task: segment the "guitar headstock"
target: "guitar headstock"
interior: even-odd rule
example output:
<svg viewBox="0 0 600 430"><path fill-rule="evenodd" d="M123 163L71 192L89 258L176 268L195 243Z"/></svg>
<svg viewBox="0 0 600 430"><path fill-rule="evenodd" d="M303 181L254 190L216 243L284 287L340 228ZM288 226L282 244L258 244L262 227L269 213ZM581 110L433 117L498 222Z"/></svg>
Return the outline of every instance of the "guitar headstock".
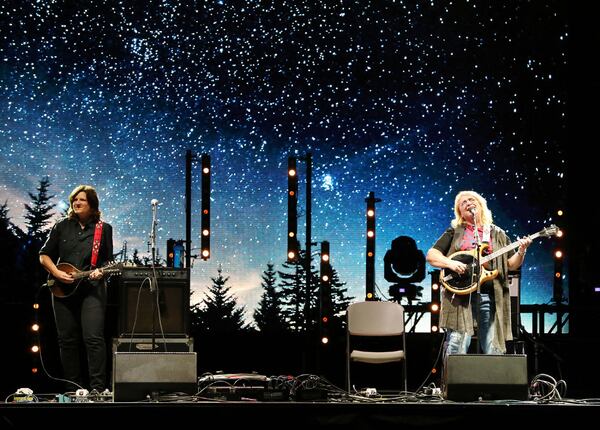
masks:
<svg viewBox="0 0 600 430"><path fill-rule="evenodd" d="M549 237L557 235L559 231L559 228L555 225L553 224L548 227L545 228L538 234L542 237Z"/></svg>
<svg viewBox="0 0 600 430"><path fill-rule="evenodd" d="M121 271L124 265L122 262L113 262L106 265L101 269L104 274L106 275L110 275L121 274Z"/></svg>

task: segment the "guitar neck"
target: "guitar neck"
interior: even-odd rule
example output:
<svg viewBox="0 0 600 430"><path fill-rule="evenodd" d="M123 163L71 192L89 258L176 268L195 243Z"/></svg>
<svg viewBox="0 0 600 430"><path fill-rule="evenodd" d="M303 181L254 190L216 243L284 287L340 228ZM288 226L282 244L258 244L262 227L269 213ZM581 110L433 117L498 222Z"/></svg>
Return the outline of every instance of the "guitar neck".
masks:
<svg viewBox="0 0 600 430"><path fill-rule="evenodd" d="M480 259L480 264L484 264L487 262L516 248L519 246L519 242L515 242L502 248ZM541 235L541 231L536 233L529 236L530 239L535 239Z"/></svg>
<svg viewBox="0 0 600 430"><path fill-rule="evenodd" d="M74 273L72 273L73 278L76 279L80 279L88 277L94 270L89 270L87 271L82 271Z"/></svg>
<svg viewBox="0 0 600 430"><path fill-rule="evenodd" d="M72 274L74 279L77 279L89 277L90 274L96 270L97 269L92 269L94 270L82 271ZM120 269L112 268L98 268L101 272L105 274L109 274L115 272L116 272Z"/></svg>

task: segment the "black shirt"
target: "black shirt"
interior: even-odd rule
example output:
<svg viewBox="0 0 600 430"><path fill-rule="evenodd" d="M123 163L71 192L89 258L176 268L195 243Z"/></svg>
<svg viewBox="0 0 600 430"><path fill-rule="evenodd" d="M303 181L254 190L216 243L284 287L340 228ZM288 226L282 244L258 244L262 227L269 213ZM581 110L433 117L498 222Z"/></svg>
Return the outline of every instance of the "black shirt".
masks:
<svg viewBox="0 0 600 430"><path fill-rule="evenodd" d="M83 229L81 227L77 219L63 218L56 223L52 229L45 243L42 247L39 253L47 255L56 263L63 262L69 263L81 270L86 270L90 269L93 242L95 230L96 222L92 221L88 222ZM112 226L104 221L103 226L100 248L96 266L101 267L112 259L113 250L112 231Z"/></svg>

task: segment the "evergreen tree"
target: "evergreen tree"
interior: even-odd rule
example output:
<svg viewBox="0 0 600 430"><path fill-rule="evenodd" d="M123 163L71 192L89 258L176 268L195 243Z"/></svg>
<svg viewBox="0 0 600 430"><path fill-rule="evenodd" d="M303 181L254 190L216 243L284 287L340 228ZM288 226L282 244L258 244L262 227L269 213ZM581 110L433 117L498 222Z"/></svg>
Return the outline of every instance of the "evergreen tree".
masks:
<svg viewBox="0 0 600 430"><path fill-rule="evenodd" d="M211 279L213 283L206 294L201 304L197 304L192 307L192 314L195 320L196 328L201 332L207 332L213 334L226 334L243 331L247 329L244 323L245 306L238 307L237 302L237 298L230 292L231 288L226 285L230 277L224 277L221 268L219 268L217 277Z"/></svg>
<svg viewBox="0 0 600 430"><path fill-rule="evenodd" d="M283 305L283 314L293 332L304 332L306 329L304 308L306 296L306 279L304 266L300 262L289 263L285 261L282 265L285 271L279 271L281 293ZM332 310L332 320L330 326L336 330L345 328L345 311L354 298L348 296L348 290L345 283L340 280L338 272L332 266L331 292ZM314 330L318 327L319 307L320 274L311 263L312 276L311 280L309 329ZM299 262L306 255L301 251Z"/></svg>
<svg viewBox="0 0 600 430"><path fill-rule="evenodd" d="M8 200L0 206L0 298L0 302L6 301L13 302L17 293L14 287L20 276L19 272L23 270L22 263L17 257L18 256L19 242L22 237L22 232L11 221L8 215Z"/></svg>
<svg viewBox="0 0 600 430"><path fill-rule="evenodd" d="M12 223L8 214L9 209L8 208L8 199L2 204L0 206L0 233L3 238L9 237L5 235L10 235L14 237L18 237L18 228Z"/></svg>
<svg viewBox="0 0 600 430"><path fill-rule="evenodd" d="M264 333L282 333L289 330L282 311L282 306L281 293L277 290L276 283L276 273L274 269L274 264L268 262L267 269L263 272L261 285L264 290L257 307L254 312L254 320L259 330Z"/></svg>
<svg viewBox="0 0 600 430"><path fill-rule="evenodd" d="M284 316L292 331L297 332L306 332L307 328L305 314L306 292L306 270L301 262L304 261L305 252L301 250L298 261L292 263L284 262L282 265L286 271L279 271L281 293L284 306L283 311ZM312 263L311 258L311 283L309 291L309 301L310 305L308 327L309 331L316 330L319 316L318 302L319 280L319 275Z"/></svg>
<svg viewBox="0 0 600 430"><path fill-rule="evenodd" d="M31 205L25 203L26 215L25 213L26 224L28 228L27 235L35 242L40 244L45 241L48 231L46 227L50 219L54 214L51 212L55 204L51 204L50 201L54 196L48 196L48 190L50 185L50 181L48 177L44 177L37 188L38 194L28 193L32 201Z"/></svg>
<svg viewBox="0 0 600 430"><path fill-rule="evenodd" d="M23 257L24 267L22 274L22 281L25 286L21 300L27 301L31 301L46 277L46 273L39 263L39 251L45 241L49 231L48 223L54 214L52 210L55 205L49 202L54 197L48 194L50 182L48 177L44 177L40 181L36 194L28 193L32 200L31 204L25 204L26 213L25 216L27 229L26 238L20 249L22 253L19 257Z"/></svg>
<svg viewBox="0 0 600 430"><path fill-rule="evenodd" d="M347 283L340 280L338 272L332 267L331 287L332 315L330 327L331 327L335 330L343 330L346 326L346 312L347 308L354 298L347 295L348 291L346 284Z"/></svg>

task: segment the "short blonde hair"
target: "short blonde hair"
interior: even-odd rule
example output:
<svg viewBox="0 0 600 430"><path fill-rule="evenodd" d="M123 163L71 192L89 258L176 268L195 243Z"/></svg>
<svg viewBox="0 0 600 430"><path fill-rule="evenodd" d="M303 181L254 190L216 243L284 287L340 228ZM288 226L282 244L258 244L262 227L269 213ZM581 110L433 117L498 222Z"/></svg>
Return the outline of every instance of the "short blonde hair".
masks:
<svg viewBox="0 0 600 430"><path fill-rule="evenodd" d="M456 195L454 205L454 209L455 217L452 222L452 226L455 227L466 223L465 219L462 216L459 209L460 201L464 196L469 196L474 198L477 202L481 209L480 219L482 224L493 224L493 218L492 214L487 205L486 199L478 193L474 191L468 190L463 190Z"/></svg>

